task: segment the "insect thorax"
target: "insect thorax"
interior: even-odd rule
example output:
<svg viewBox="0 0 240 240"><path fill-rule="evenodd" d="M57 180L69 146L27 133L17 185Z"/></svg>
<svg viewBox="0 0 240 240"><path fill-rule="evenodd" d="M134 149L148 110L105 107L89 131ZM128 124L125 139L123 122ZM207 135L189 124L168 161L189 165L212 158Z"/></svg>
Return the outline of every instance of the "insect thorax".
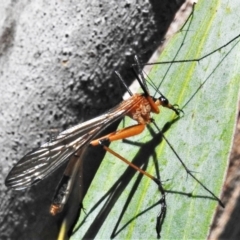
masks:
<svg viewBox="0 0 240 240"><path fill-rule="evenodd" d="M132 97L135 97L136 98L138 102L131 110L128 115L130 117L135 120L139 123L142 124L149 123L150 121L151 106L150 106L149 102L144 95L136 94Z"/></svg>

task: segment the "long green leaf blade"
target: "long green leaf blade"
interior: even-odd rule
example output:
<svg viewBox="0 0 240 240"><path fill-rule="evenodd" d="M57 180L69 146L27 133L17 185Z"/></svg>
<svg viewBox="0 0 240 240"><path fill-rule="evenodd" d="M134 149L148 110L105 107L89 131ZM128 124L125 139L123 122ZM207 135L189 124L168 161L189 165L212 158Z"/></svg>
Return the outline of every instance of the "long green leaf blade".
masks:
<svg viewBox="0 0 240 240"><path fill-rule="evenodd" d="M237 39L230 44L199 62L173 63L170 68L167 64L154 66L150 75L151 80L158 86L163 78L165 80L159 89L169 100L183 108L184 114L180 119L176 120L176 115L168 109L161 109L161 113L153 118L159 127L164 129L164 134L186 165L201 182L217 195L220 195L229 156L234 128L240 83L240 72L239 68L240 48L239 40ZM134 172L113 156L107 154L84 201L84 206L90 215L82 216L84 222L71 239L82 239L86 232L97 231L96 239L109 239L114 231L116 239L156 239L155 229L156 217L160 209L158 202L161 196L156 185L150 180ZM109 145L112 149L128 159L146 168L148 172L156 176L160 174L163 185L167 192L167 210L166 219L163 225L161 235L162 239L206 239L214 212L218 204L195 180L188 176L176 156L160 135L154 126L142 134L130 139L133 143L137 143L141 146L127 142L118 141ZM199 1L195 8L193 20L187 23L182 31L173 38L159 61L171 61L179 50L176 59L195 59L205 55L223 45L235 37L239 24L239 15L240 6L237 0L225 2L218 0L211 1ZM132 120L126 119L118 129L135 124ZM104 213L101 217L95 218L100 212ZM102 202L98 202L103 196L107 196ZM153 88L150 93L154 94Z"/></svg>

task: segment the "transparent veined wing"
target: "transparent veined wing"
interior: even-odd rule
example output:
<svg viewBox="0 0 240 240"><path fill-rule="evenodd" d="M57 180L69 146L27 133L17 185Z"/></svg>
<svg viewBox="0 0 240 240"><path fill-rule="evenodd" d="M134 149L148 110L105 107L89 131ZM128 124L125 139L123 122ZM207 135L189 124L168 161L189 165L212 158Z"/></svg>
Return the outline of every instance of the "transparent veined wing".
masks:
<svg viewBox="0 0 240 240"><path fill-rule="evenodd" d="M7 187L13 188L16 190L21 190L26 188L43 179L50 174L67 160L72 155L82 147L87 144L107 126L118 119L126 115L132 107L139 103L140 99L136 101L136 98L132 97L125 101L124 101L117 106L113 108L106 113L88 121L81 123L62 132L54 139L44 144L39 148L30 152L21 159L12 169L6 179L5 183Z"/></svg>

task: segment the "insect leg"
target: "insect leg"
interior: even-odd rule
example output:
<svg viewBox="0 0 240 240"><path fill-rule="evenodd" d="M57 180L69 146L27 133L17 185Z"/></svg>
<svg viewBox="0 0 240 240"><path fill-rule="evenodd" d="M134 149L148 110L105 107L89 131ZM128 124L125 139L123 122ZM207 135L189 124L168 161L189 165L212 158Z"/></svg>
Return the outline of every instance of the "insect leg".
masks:
<svg viewBox="0 0 240 240"><path fill-rule="evenodd" d="M120 155L105 145L106 143L106 141L102 140L100 140L100 144L102 145L104 149L110 153L115 156L122 161L127 164L131 167L135 169L137 171L151 179L159 185L162 183L156 178L150 174L146 172L137 166L133 164L133 163L129 161L125 158Z"/></svg>
<svg viewBox="0 0 240 240"><path fill-rule="evenodd" d="M185 170L186 170L187 174L188 174L198 183L209 193L213 196L214 199L218 201L218 202L221 206L222 207L224 208L225 207L221 200L209 189L197 178L194 175L187 167L185 163L184 163L182 159L173 147L172 145L165 136L166 135L162 134L163 139L167 142L168 146L170 147L174 154L180 162ZM153 122L155 126L159 131L160 132L162 132L158 127L156 123L154 122Z"/></svg>
<svg viewBox="0 0 240 240"><path fill-rule="evenodd" d="M145 128L145 124L139 124L131 126L125 128L111 133L100 138L94 140L89 143L93 146L95 146L100 145L99 141L102 140L107 140L110 142L118 140L120 140L137 135L141 133Z"/></svg>
<svg viewBox="0 0 240 240"><path fill-rule="evenodd" d="M144 129L145 128L145 124L138 124L120 130L109 134L107 135L92 141L89 143L93 146L102 145L104 149L124 162L133 168L137 171L153 180L155 182L159 185L160 183L160 181L156 178L135 165L108 147L107 148L107 143L114 141L123 139L136 135L140 134Z"/></svg>
<svg viewBox="0 0 240 240"><path fill-rule="evenodd" d="M99 144L101 144L106 151L107 151L121 160L128 165L133 168L137 171L151 179L157 184L162 195L160 201L161 208L158 214L156 224L156 230L158 238L160 238L160 234L161 230L166 214L167 209L166 198L166 194L164 189L161 183L161 181L147 172L143 170L114 151L105 145L109 142L106 140L108 139L101 139L103 140L99 140Z"/></svg>

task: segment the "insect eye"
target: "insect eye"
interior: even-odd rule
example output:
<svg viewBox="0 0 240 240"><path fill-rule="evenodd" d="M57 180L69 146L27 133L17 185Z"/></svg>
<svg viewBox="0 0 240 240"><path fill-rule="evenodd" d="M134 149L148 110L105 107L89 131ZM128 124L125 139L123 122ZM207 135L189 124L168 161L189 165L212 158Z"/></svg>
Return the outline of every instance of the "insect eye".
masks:
<svg viewBox="0 0 240 240"><path fill-rule="evenodd" d="M162 104L164 106L168 105L169 103L168 99L162 96L159 98L159 100Z"/></svg>

